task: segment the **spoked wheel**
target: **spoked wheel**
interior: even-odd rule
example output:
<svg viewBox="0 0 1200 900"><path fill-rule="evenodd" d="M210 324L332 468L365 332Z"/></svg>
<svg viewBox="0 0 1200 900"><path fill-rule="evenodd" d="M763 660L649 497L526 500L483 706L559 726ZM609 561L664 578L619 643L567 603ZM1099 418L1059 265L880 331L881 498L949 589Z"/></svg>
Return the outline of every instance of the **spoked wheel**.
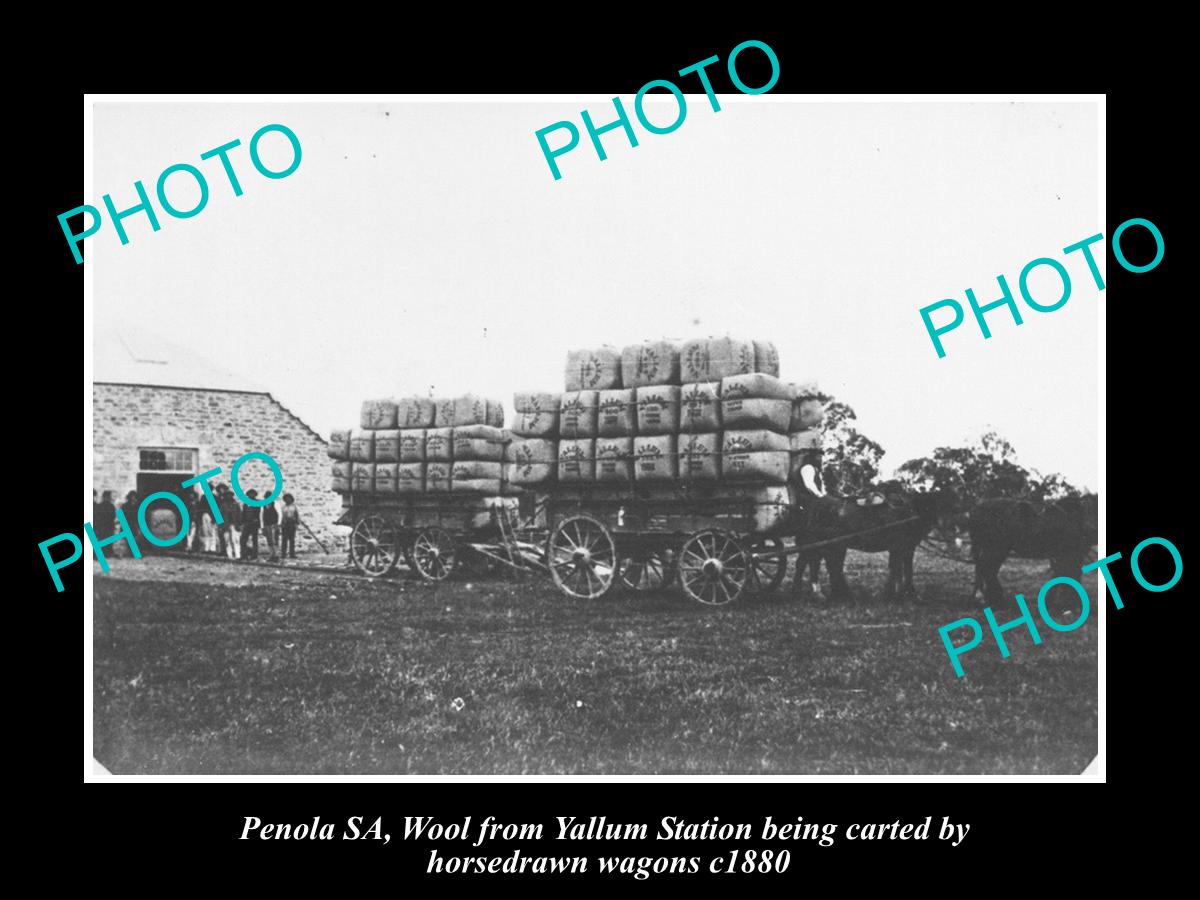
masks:
<svg viewBox="0 0 1200 900"><path fill-rule="evenodd" d="M746 589L759 593L768 593L777 589L785 577L788 560L782 539L777 538L761 538L754 541L748 549L750 560L750 578Z"/></svg>
<svg viewBox="0 0 1200 900"><path fill-rule="evenodd" d="M617 564L615 544L607 527L597 519L584 515L576 515L564 519L558 523L550 535L547 545L547 561L553 581L559 589L569 596L580 599L597 599L605 595L611 588L615 579Z"/></svg>
<svg viewBox="0 0 1200 900"><path fill-rule="evenodd" d="M665 552L660 550L640 551L623 561L620 571L620 582L623 587L636 592L641 593L667 588L673 581L676 574L674 562L669 561Z"/></svg>
<svg viewBox="0 0 1200 900"><path fill-rule="evenodd" d="M454 571L457 557L454 537L444 529L436 526L420 530L414 539L410 553L411 561L414 569L423 579L436 582L444 580Z"/></svg>
<svg viewBox="0 0 1200 900"><path fill-rule="evenodd" d="M696 533L684 543L678 559L679 577L685 593L692 599L704 604L718 606L732 602L741 594L750 576L748 557L741 545L733 537L722 531L710 530Z"/></svg>
<svg viewBox="0 0 1200 900"><path fill-rule="evenodd" d="M400 539L396 530L384 517L377 515L366 515L355 524L351 537L351 554L353 562L360 571L371 577L378 577L393 571L401 555Z"/></svg>

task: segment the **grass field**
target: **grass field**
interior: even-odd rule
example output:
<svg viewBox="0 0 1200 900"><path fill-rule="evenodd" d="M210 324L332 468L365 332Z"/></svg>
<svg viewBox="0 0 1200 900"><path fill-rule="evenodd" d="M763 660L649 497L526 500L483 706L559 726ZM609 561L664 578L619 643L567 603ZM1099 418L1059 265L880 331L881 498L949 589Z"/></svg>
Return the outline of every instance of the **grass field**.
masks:
<svg viewBox="0 0 1200 900"><path fill-rule="evenodd" d="M859 597L854 605L829 605L793 597L790 578L779 594L712 610L689 602L676 590L650 596L618 594L594 603L569 602L544 579L460 581L433 586L401 576L374 582L338 574L169 558L116 561L111 575L95 575L94 753L114 773L614 774L1079 773L1097 753L1097 626L1095 614L1077 631L1059 634L1043 627L1040 647L1021 629L1007 632L1013 656L1003 661L990 638L963 658L968 677L956 678L935 629L966 614L982 620L981 605L970 598L972 572L965 566L918 555L916 570L925 603L887 605L873 596L883 583L886 557L850 554L846 572ZM1008 595L1021 590L1032 600L1048 575L1045 563L1008 563L1001 573ZM1074 620L1078 603L1068 591L1050 603L1060 621ZM1001 623L1017 612L1012 601L995 609ZM1095 599L1095 578L1084 581Z"/></svg>

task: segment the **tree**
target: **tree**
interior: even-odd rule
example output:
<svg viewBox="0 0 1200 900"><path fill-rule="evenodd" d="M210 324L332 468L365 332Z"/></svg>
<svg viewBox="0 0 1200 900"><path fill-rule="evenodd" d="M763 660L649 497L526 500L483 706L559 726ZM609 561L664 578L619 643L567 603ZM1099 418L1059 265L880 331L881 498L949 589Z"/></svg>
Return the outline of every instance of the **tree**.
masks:
<svg viewBox="0 0 1200 900"><path fill-rule="evenodd" d="M856 414L852 407L827 395L818 395L826 407L822 426L823 474L826 489L845 495L863 492L878 478L880 462L885 452L881 445L858 431Z"/></svg>
<svg viewBox="0 0 1200 900"><path fill-rule="evenodd" d="M1069 483L1061 473L1053 473L1035 481L1031 485L1034 496L1040 500L1058 500L1070 497L1080 497L1084 493L1073 485Z"/></svg>
<svg viewBox="0 0 1200 900"><path fill-rule="evenodd" d="M1013 445L994 431L989 431L970 445L963 447L938 447L931 456L908 460L897 469L897 478L909 486L924 490L938 489L951 492L967 507L985 499L999 497L1053 500L1068 496L1079 496L1081 492L1058 473L1045 477L1019 464Z"/></svg>

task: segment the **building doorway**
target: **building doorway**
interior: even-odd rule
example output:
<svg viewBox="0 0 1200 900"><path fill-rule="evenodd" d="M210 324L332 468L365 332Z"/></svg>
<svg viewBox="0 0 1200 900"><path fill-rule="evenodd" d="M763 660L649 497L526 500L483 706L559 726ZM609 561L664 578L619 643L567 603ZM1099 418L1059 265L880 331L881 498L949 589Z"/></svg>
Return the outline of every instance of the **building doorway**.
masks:
<svg viewBox="0 0 1200 900"><path fill-rule="evenodd" d="M186 503L188 490L181 487L183 481L193 478L197 473L198 452L197 448L139 448L139 462L136 486L139 498L144 498L154 493L163 492L173 493ZM160 540L171 540L179 534L182 525L178 508L167 499L161 497L146 508L145 517L147 530ZM170 549L186 549L185 541L181 540ZM158 550L146 540L143 552Z"/></svg>

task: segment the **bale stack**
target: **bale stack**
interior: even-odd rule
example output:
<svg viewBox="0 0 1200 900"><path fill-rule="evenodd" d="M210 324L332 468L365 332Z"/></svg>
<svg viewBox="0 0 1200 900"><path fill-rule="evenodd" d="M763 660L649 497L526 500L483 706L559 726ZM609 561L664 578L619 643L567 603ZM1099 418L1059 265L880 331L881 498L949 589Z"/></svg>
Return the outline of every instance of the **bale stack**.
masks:
<svg viewBox="0 0 1200 900"><path fill-rule="evenodd" d="M797 389L779 380L779 357L773 342L720 337L683 342L649 341L625 347L620 354L620 373L613 371L614 352L609 349L570 351L567 360L566 392L560 398L557 478L560 482L663 485L684 482L786 487L791 468L792 434L819 425L820 409L814 390L804 395L804 406L799 405Z"/></svg>
<svg viewBox="0 0 1200 900"><path fill-rule="evenodd" d="M785 486L788 480L790 460L790 444L788 436L792 415L793 399L792 388L776 377L765 373L726 376L721 383L721 404L724 435L722 450L723 476L727 482L748 481Z"/></svg>
<svg viewBox="0 0 1200 900"><path fill-rule="evenodd" d="M766 528L787 511L790 478L806 460L819 461L823 405L816 385L781 382L778 352L771 342L722 337L685 341L650 341L616 350L608 346L568 352L563 393L515 393L512 431L505 431L502 404L476 395L437 399L414 397L364 402L358 428L337 430L330 437L334 491L383 494L460 493L491 497L546 490L553 484L675 490L687 484L721 486L722 492L755 499L758 527Z"/></svg>
<svg viewBox="0 0 1200 900"><path fill-rule="evenodd" d="M821 464L822 436L821 429L824 416L824 406L820 396L820 391L814 382L792 385L795 398L789 432L791 459L790 470L793 475L806 463L811 463L819 468Z"/></svg>
<svg viewBox="0 0 1200 900"><path fill-rule="evenodd" d="M555 480L558 456L558 438L562 399L563 395L555 393L516 393L514 397L515 419L512 430L512 437L504 449L502 472L502 493L515 493L543 486Z"/></svg>
<svg viewBox="0 0 1200 900"><path fill-rule="evenodd" d="M451 398L406 397L402 399L369 400L362 403L359 428L335 430L331 435L328 454L334 460L332 476L333 491L385 495L451 492L499 495L501 491L501 467L507 435L502 429L505 411L501 402L470 394Z"/></svg>
<svg viewBox="0 0 1200 900"><path fill-rule="evenodd" d="M500 428L486 423L477 423L469 425L455 427L453 431L453 467L451 481L451 491L494 495L501 495L502 468L506 438L504 431Z"/></svg>

